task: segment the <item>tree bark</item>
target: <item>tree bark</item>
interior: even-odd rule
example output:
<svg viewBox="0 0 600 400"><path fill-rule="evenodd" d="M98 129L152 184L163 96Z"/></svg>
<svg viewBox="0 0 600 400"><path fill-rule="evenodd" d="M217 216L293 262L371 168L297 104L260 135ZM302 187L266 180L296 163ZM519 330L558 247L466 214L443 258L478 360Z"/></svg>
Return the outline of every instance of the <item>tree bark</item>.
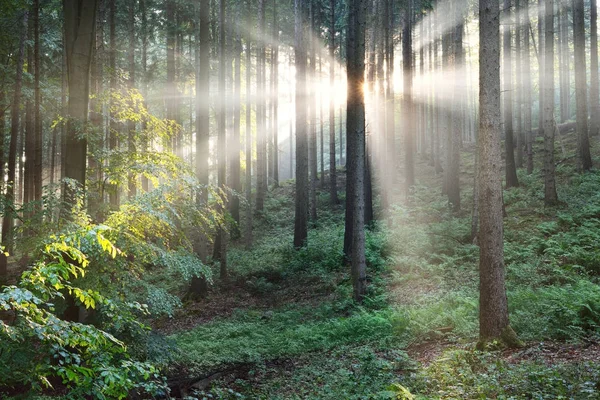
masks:
<svg viewBox="0 0 600 400"><path fill-rule="evenodd" d="M583 0L573 0L573 17L575 77L576 92L577 132L577 166L580 171L589 171L592 167L592 162L590 152L590 146L588 134L588 115L586 71L585 36L585 28L584 7Z"/></svg>
<svg viewBox="0 0 600 400"><path fill-rule="evenodd" d="M554 0L544 0L545 9L544 22L545 31L544 40L544 78L543 91L544 95L543 102L544 110L543 114L544 118L543 128L544 142L544 155L543 168L545 192L544 199L546 205L550 206L558 204L558 198L556 190L555 175L554 152L554 135L556 124L554 116L554 10Z"/></svg>
<svg viewBox="0 0 600 400"><path fill-rule="evenodd" d="M65 33L69 96L68 105L68 113L67 134L65 146L65 152L69 157L64 157L65 163L65 177L72 179L85 188L87 149L87 141L81 134L85 127L88 117L90 67L92 60L92 53L95 37L96 15L98 0L63 0L65 28ZM73 203L74 194L65 187L65 192L67 204Z"/></svg>
<svg viewBox="0 0 600 400"><path fill-rule="evenodd" d="M503 69L504 75L503 79L504 109L505 157L506 188L518 187L519 183L516 171L516 166L514 152L513 109L513 94L514 86L512 80L512 50L511 46L512 4L512 0L504 0L504 12L508 23L503 25L503 53L504 57Z"/></svg>
<svg viewBox="0 0 600 400"><path fill-rule="evenodd" d="M533 144L532 121L532 100L530 54L530 30L529 5L529 0L522 0L523 15L524 21L522 25L522 30L523 44L522 48L523 84L522 92L523 96L523 128L525 136L527 160L527 173L530 174L533 172Z"/></svg>
<svg viewBox="0 0 600 400"><path fill-rule="evenodd" d="M8 175L6 195L5 199L6 205L2 221L2 241L3 251L0 251L0 285L6 284L8 272L8 262L6 253L12 253L13 249L14 201L14 188L16 172L17 152L17 144L20 120L19 115L21 100L22 83L25 41L27 40L28 22L29 12L25 9L22 19L22 24L16 61L16 70L13 99L11 109L11 124L7 175Z"/></svg>
<svg viewBox="0 0 600 400"><path fill-rule="evenodd" d="M365 34L367 9L365 0L349 0L347 47L348 92L347 101L347 126L348 146L352 148L347 161L353 170L352 176L353 184L347 186L347 196L353 197L352 206L353 217L352 222L351 273L355 300L361 302L366 293L367 284L366 279L364 212L365 143L365 109L363 88L364 82Z"/></svg>
<svg viewBox="0 0 600 400"><path fill-rule="evenodd" d="M330 200L333 206L339 203L337 192L337 181L335 137L335 96L330 96L329 113L329 158L330 196ZM329 72L330 76L330 90L333 95L335 88L335 50L336 46L335 41L335 12L336 0L330 0L330 18L329 33L330 37L329 44L330 66Z"/></svg>
<svg viewBox="0 0 600 400"><path fill-rule="evenodd" d="M266 60L264 38L266 36L265 19L265 0L258 0L258 31L257 54L257 91L258 95L256 101L257 140L257 178L256 201L256 211L262 211L264 207L264 202L267 190L267 158L266 117L266 82Z"/></svg>
<svg viewBox="0 0 600 400"><path fill-rule="evenodd" d="M590 0L590 6L591 10L590 15L590 68L591 74L590 97L590 125L589 136L597 136L600 132L600 96L599 92L600 88L599 77L598 49L597 16L597 0Z"/></svg>
<svg viewBox="0 0 600 400"><path fill-rule="evenodd" d="M306 104L306 66L307 60L305 39L304 18L304 5L303 0L295 0L295 63L296 71L295 94L296 136L296 185L295 208L294 243L294 247L298 249L302 247L306 244L308 225L308 148Z"/></svg>
<svg viewBox="0 0 600 400"><path fill-rule="evenodd" d="M498 339L509 345L514 345L516 337L509 324L508 306L505 285L505 273L503 255L503 227L500 137L501 133L500 98L500 51L499 24L500 16L498 0L480 0L479 20L480 30L479 36L480 44L479 66L480 74L480 103L478 149L479 164L478 193L480 232L479 238L480 252L480 307L479 311L480 339L479 346L484 348L486 343Z"/></svg>

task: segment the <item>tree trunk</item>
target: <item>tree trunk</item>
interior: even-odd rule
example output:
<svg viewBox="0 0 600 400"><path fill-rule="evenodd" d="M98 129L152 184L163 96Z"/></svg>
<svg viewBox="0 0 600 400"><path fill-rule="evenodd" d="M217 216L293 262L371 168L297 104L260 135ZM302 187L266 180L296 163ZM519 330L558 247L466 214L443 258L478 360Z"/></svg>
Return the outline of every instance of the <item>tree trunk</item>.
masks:
<svg viewBox="0 0 600 400"><path fill-rule="evenodd" d="M252 227L253 223L252 208L252 127L251 125L252 121L251 117L252 111L251 84L252 59L251 54L251 44L248 38L246 41L246 95L245 144L245 179L246 215L246 222L245 237L246 245L249 249L252 243ZM251 2L248 2L248 15L250 15Z"/></svg>
<svg viewBox="0 0 600 400"><path fill-rule="evenodd" d="M500 98L500 79L499 0L480 0L480 32L479 36L480 44L479 66L480 74L480 101L478 149L479 164L478 193L480 228L479 244L480 248L480 307L479 312L480 338L479 347L484 348L486 343L497 339L508 345L514 345L518 341L509 324L508 308L505 284L505 273L503 255L503 229L500 137L501 133Z"/></svg>
<svg viewBox="0 0 600 400"><path fill-rule="evenodd" d="M579 170L587 171L592 168L592 164L588 134L588 122L586 68L585 39L585 28L584 7L583 0L573 0L573 18L575 78L576 91L577 133L577 162Z"/></svg>
<svg viewBox="0 0 600 400"><path fill-rule="evenodd" d="M512 14L512 0L504 0L504 12L508 23L503 25L503 69L504 75L503 79L504 109L505 154L506 158L505 160L506 188L518 187L519 183L516 171L516 166L514 153L513 130L513 94L514 86L512 80L512 59L511 36Z"/></svg>
<svg viewBox="0 0 600 400"><path fill-rule="evenodd" d="M13 251L14 199L14 187L16 172L17 150L17 142L19 131L19 117L21 98L25 40L27 39L28 21L28 11L25 10L22 20L22 24L16 61L16 69L13 99L11 109L11 124L7 175L8 175L6 195L5 200L6 207L3 214L2 227L2 246L5 248L0 253L0 285L6 284L8 272L7 266L8 262L6 254Z"/></svg>
<svg viewBox="0 0 600 400"><path fill-rule="evenodd" d="M309 95L308 101L309 123L309 153L310 191L310 218L313 223L317 221L317 183L318 179L317 142L316 124L317 120L316 115L316 92L314 84L316 73L316 47L314 44L314 39L313 32L316 26L315 19L314 0L309 0L310 23L311 29L308 35L309 41L309 46L308 44L310 62L308 71L309 81L308 87Z"/></svg>
<svg viewBox="0 0 600 400"><path fill-rule="evenodd" d="M544 97L543 101L544 111L543 136L544 134L544 154L543 169L545 189L544 202L549 206L558 204L558 198L556 190L555 175L554 152L554 139L556 123L554 116L554 0L544 0L545 6L544 27L545 25L544 48L544 82L543 89Z"/></svg>
<svg viewBox="0 0 600 400"><path fill-rule="evenodd" d="M87 150L87 141L81 134L81 130L85 127L88 116L90 65L92 61L92 53L95 37L96 15L98 0L63 0L65 28L65 34L69 92L67 134L65 146L65 168L65 177L75 180L83 187L85 186ZM65 190L67 204L73 203L74 195L70 190Z"/></svg>
<svg viewBox="0 0 600 400"><path fill-rule="evenodd" d="M412 66L413 62L412 57L412 12L411 1L408 1L405 7L405 12L402 36L403 66L404 102L404 108L403 113L405 120L404 138L405 158L405 192L407 197L415 183L414 168L414 160L415 146L414 142L415 124L413 112L412 85L412 74L413 76Z"/></svg>
<svg viewBox="0 0 600 400"><path fill-rule="evenodd" d="M598 56L597 11L597 0L590 0L590 6L591 10L590 17L590 68L591 74L590 97L590 125L589 136L597 136L600 132L600 118L599 69Z"/></svg>
<svg viewBox="0 0 600 400"><path fill-rule="evenodd" d="M258 0L258 31L257 54L257 91L258 95L256 101L257 140L257 178L256 201L256 211L262 211L264 207L264 202L267 190L267 145L265 127L266 129L266 97L264 96L266 93L266 67L265 42L263 39L266 35L265 20L265 0Z"/></svg>
<svg viewBox="0 0 600 400"><path fill-rule="evenodd" d="M273 90L274 94L273 101L272 125L273 149L273 183L275 187L279 187L279 148L278 129L279 120L278 116L279 108L279 91L278 87L279 77L279 29L278 20L279 16L277 12L277 1L273 1L273 26L274 36L273 38L275 42L273 45L273 63L272 65L274 70L273 75Z"/></svg>
<svg viewBox="0 0 600 400"><path fill-rule="evenodd" d="M330 96L329 113L329 158L330 196L330 200L333 206L339 203L337 192L336 150L335 145L335 96ZM335 12L336 0L330 0L329 52L330 58L330 89L331 93L335 93L335 46L336 48L335 39Z"/></svg>
<svg viewBox="0 0 600 400"><path fill-rule="evenodd" d="M198 40L196 83L196 142L195 172L199 184L205 187L209 185L209 148L210 126L210 32L210 0L199 0L199 28L197 32ZM208 240L206 232L200 229L194 251L204 263L208 257ZM193 277L190 286L191 295L202 297L206 296L208 289L208 285L205 277ZM196 192L196 204L199 209L207 206L208 200L208 191L201 188Z"/></svg>
<svg viewBox="0 0 600 400"><path fill-rule="evenodd" d="M530 52L530 33L529 0L521 0L523 5L523 14L524 22L522 26L523 48L522 46L523 55L522 62L523 86L522 90L523 98L523 129L525 134L527 161L527 173L530 174L533 172L533 144L532 121L532 106Z"/></svg>
<svg viewBox="0 0 600 400"><path fill-rule="evenodd" d="M109 61L111 101L112 102L112 96L116 95L117 85L116 54L117 50L116 45L116 0L109 0ZM109 117L110 122L109 133L109 151L114 152L118 150L118 125L115 119L114 112L111 110ZM119 189L118 185L111 184L109 190L109 202L112 210L118 209L120 202ZM172 24L172 20L171 15L173 6L169 0L167 2L167 25ZM170 76L169 68L170 62L169 39L167 39L167 81ZM169 112L167 112L167 118L170 118ZM109 107L112 110L112 103ZM171 102L166 103L170 104Z"/></svg>
<svg viewBox="0 0 600 400"><path fill-rule="evenodd" d="M303 0L295 0L295 66L296 70L295 95L296 137L296 185L295 208L294 243L294 247L298 249L302 247L306 244L308 225L308 148L306 104L306 66L307 60L305 39L304 18L304 7Z"/></svg>
<svg viewBox="0 0 600 400"><path fill-rule="evenodd" d="M226 27L225 22L226 4L226 0L220 0L219 23L219 66L218 89L218 102L219 102L217 123L218 135L217 149L218 155L218 184L221 190L226 190L227 156L226 117L226 105L224 100L226 93L226 73L227 69L226 50ZM216 258L220 264L220 280L228 280L226 244L227 242L225 227L219 227L217 237L215 241L215 248ZM220 211L225 212L222 208Z"/></svg>
<svg viewBox="0 0 600 400"><path fill-rule="evenodd" d="M522 71L523 69L522 63L521 38L522 29L521 28L521 11L520 0L515 0L515 27L514 31L515 35L515 79L515 91L516 133L516 168L522 168L524 163L523 157L524 143L523 127L522 108L522 96L524 83Z"/></svg>
<svg viewBox="0 0 600 400"><path fill-rule="evenodd" d="M42 131L41 102L40 77L40 67L41 63L40 54L40 0L34 0L33 5L34 37L34 122L34 150L33 189L33 199L36 203L36 210L41 212L42 204L42 161L43 154Z"/></svg>
<svg viewBox="0 0 600 400"><path fill-rule="evenodd" d="M352 211L353 215L352 222L351 272L355 300L362 301L366 293L366 270L365 247L364 212L365 143L365 111L363 87L364 81L365 32L367 8L365 0L349 0L347 51L348 86L347 107L347 131L349 151L348 164L353 171L351 177L353 184L347 185L347 196L352 196Z"/></svg>
<svg viewBox="0 0 600 400"><path fill-rule="evenodd" d="M135 12L136 0L129 0L128 17L128 29L129 49L128 53L129 75L129 79L128 86L131 91L135 88L135 49L136 45L135 28ZM128 152L130 157L134 159L136 152L135 137L136 123L133 121L129 121L127 126L128 132ZM137 188L136 184L137 178L135 174L129 171L128 178L128 199L131 200L137 195Z"/></svg>
<svg viewBox="0 0 600 400"><path fill-rule="evenodd" d="M563 123L570 119L570 99L571 95L570 80L570 59L569 38L568 15L569 6L566 4L562 5L559 8L557 28L558 42L559 77L560 101L560 122Z"/></svg>
<svg viewBox="0 0 600 400"><path fill-rule="evenodd" d="M238 239L240 235L239 225L240 223L240 199L238 194L242 192L241 183L241 173L240 150L241 144L240 140L241 108L241 58L242 46L240 28L236 22L235 27L234 52L233 103L233 130L231 138L230 159L230 175L231 181L230 186L235 193L232 194L229 204L231 215L235 223L232 229L231 237ZM241 17L238 12L237 19Z"/></svg>

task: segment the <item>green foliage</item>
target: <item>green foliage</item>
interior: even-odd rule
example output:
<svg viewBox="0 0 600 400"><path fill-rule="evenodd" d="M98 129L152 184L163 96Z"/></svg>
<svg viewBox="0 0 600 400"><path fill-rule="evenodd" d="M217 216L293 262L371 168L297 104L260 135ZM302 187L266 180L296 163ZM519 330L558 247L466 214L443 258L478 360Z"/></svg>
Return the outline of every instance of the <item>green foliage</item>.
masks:
<svg viewBox="0 0 600 400"><path fill-rule="evenodd" d="M238 381L229 388L217 384L210 390L196 394L197 398L244 399L332 399L398 399L397 395L391 385L398 371L413 366L408 357L403 351L365 346L349 346L345 345L330 351L318 352L301 356L290 370L283 373L274 368L258 367L250 371L251 378L249 382Z"/></svg>
<svg viewBox="0 0 600 400"><path fill-rule="evenodd" d="M337 316L334 309L325 305L318 308L310 307L305 309L285 310L266 314L258 311L239 312L231 319L217 321L202 325L184 333L177 334L174 338L183 353L183 359L186 363L191 362L197 369L206 370L223 365L242 362L256 363L266 360L303 354L308 352L325 350L352 343L376 342L393 340L398 332L394 332L393 315L389 310L374 312L358 311L347 317Z"/></svg>
<svg viewBox="0 0 600 400"><path fill-rule="evenodd" d="M592 399L598 397L599 391L596 383L600 375L600 368L594 363L561 364L549 366L544 363L539 363L526 361L518 364L512 364L502 359L499 354L460 350L451 350L418 373L403 377L401 381L417 398L440 399L456 398L466 399L487 398L506 399L529 398L563 398Z"/></svg>
<svg viewBox="0 0 600 400"><path fill-rule="evenodd" d="M73 285L72 280L86 275L90 261L81 249L94 241L113 258L119 253L112 244L104 238L101 230L81 230L69 236L54 237L42 248L39 258L30 269L24 272L18 286L5 287L0 295L0 310L11 317L11 322L0 321L0 373L0 384L6 388L18 385L28 385L35 393L51 386L55 376L70 390L69 394L73 399L87 394L99 399L110 398L125 398L131 390L152 394L164 392L165 388L160 379L159 371L151 364L132 359L128 353L126 344L104 328L60 319L55 302L70 298L89 310L94 310L108 321L106 325L115 328L125 325L134 325L143 331L145 327L135 320L135 314L127 309L140 313L145 312L145 308L138 304L117 303L90 289L85 290Z"/></svg>
<svg viewBox="0 0 600 400"><path fill-rule="evenodd" d="M572 340L598 332L600 321L600 289L597 285L585 280L580 280L575 283L562 286L549 286L536 289L522 288L509 292L509 302L511 317L511 322L514 328L523 339L546 339L550 338Z"/></svg>

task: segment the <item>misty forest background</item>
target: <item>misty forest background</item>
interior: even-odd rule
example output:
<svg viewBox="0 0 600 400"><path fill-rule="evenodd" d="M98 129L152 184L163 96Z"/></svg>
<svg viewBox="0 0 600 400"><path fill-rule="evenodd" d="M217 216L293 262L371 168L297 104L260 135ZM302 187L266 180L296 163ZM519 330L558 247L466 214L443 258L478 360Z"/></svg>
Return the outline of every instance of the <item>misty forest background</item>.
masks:
<svg viewBox="0 0 600 400"><path fill-rule="evenodd" d="M0 398L45 399L472 399L595 399L600 398L600 115L597 0L0 0L0 210L1 214L0 293Z"/></svg>

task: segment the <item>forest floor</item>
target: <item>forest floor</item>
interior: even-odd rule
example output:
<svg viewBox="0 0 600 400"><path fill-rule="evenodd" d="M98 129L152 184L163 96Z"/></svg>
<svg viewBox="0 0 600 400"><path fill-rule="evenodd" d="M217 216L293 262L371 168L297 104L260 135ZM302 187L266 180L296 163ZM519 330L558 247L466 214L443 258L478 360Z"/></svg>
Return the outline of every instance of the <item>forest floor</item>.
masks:
<svg viewBox="0 0 600 400"><path fill-rule="evenodd" d="M228 283L215 283L207 299L188 303L171 318L160 320L153 325L179 349L170 361L169 380L173 397L241 399L378 399L549 398L600 399L600 215L600 172L596 170L582 175L575 173L573 152L575 141L573 133L563 136L566 154L557 146L557 181L561 207L545 209L539 166L530 177L519 170L520 187L505 191L505 259L511 324L526 345L518 349L491 349L485 353L474 351L478 330L478 249L470 238L473 176L473 147L465 146L462 155L462 212L452 215L440 191L441 179L423 158L418 160L418 182L409 204L404 201L405 195L393 188L394 199L386 222L375 225L367 236L369 294L362 306L351 301L351 285L346 268L342 266L343 206L330 207L326 189L319 196L319 220L311 227L307 247L297 252L292 248L294 187L289 182L271 191L263 214L256 221L254 243L248 251L243 243L232 243L228 258L231 274ZM599 147L597 138L593 138L594 154Z"/></svg>

